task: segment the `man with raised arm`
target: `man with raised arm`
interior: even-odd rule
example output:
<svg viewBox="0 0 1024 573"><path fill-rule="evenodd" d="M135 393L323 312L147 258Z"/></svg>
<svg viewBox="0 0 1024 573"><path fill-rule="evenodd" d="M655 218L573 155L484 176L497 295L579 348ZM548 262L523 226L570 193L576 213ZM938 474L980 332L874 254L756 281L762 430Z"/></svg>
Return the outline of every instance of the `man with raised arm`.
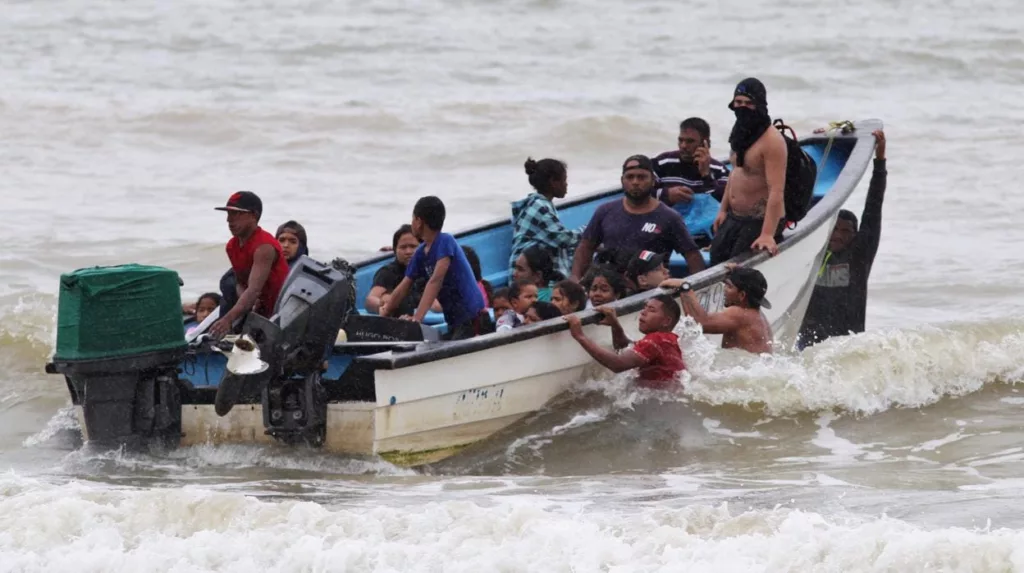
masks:
<svg viewBox="0 0 1024 573"><path fill-rule="evenodd" d="M874 166L859 227L857 216L851 211L843 210L839 212L805 317L801 330L798 345L801 349L831 337L865 331L865 322L868 279L880 241L882 207L887 181L885 134L881 129L873 132L876 142Z"/></svg>
<svg viewBox="0 0 1024 573"><path fill-rule="evenodd" d="M732 170L713 228L715 233L710 252L710 264L715 265L751 250L765 250L773 255L777 254L785 217L785 189L787 162L787 147L784 137L777 129L773 129L767 106L766 89L757 78L748 78L737 84L730 107L737 117L730 136Z"/></svg>

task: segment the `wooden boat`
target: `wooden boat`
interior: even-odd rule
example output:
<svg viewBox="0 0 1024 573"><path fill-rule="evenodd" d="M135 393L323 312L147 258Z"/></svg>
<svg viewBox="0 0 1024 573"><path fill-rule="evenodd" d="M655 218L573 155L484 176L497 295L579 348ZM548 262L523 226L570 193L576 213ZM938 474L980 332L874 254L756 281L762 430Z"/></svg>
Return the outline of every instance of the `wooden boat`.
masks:
<svg viewBox="0 0 1024 573"><path fill-rule="evenodd" d="M245 395L223 417L216 414L215 404L226 361L223 353L192 348L179 363L175 384L177 399L168 398L171 422L172 444L311 442L326 450L347 455L376 455L399 465L417 465L440 460L524 418L579 381L586 368L599 368L571 337L562 319L554 320L457 342L374 340L372 332L359 336L359 327L347 323L348 341L335 344L325 371L303 395L322 414L310 414L311 424L305 435L273 430L273 417L290 416L287 406L274 405L266 390ZM777 256L749 255L738 259L739 264L754 266L766 276L773 308L765 311L780 344L790 346L795 341L836 216L857 185L872 158L874 142L871 132L882 127L877 119L856 123L856 131L803 138L800 145L819 163L813 208L795 228L786 231ZM506 284L513 229L507 217L455 234L461 244L477 250L485 277L496 287ZM622 197L619 188L572 199L558 206L560 219L572 229L586 224L597 205ZM706 309L719 310L723 304L724 265L703 270L689 279ZM87 414L86 382L73 376L73 365L56 359L47 370L64 373L87 438L102 423ZM355 264L355 299L361 306L376 270L392 260L388 253ZM628 334L636 338L639 311L655 290L617 301L614 305ZM593 311L582 311L587 336L611 345L609 329L595 325L599 318ZM686 262L677 253L670 258L673 276L685 276Z"/></svg>

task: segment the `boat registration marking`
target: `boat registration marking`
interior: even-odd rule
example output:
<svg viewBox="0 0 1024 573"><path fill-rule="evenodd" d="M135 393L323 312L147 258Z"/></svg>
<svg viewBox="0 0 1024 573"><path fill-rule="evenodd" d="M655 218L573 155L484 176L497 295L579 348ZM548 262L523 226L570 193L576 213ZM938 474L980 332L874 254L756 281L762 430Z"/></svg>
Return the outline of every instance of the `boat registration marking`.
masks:
<svg viewBox="0 0 1024 573"><path fill-rule="evenodd" d="M696 294L700 304L708 313L721 312L724 308L724 283L720 282L700 290Z"/></svg>
<svg viewBox="0 0 1024 573"><path fill-rule="evenodd" d="M504 389L492 386L488 387L470 389L456 395L453 411L453 418L457 419L466 418L471 418L498 413L502 410Z"/></svg>

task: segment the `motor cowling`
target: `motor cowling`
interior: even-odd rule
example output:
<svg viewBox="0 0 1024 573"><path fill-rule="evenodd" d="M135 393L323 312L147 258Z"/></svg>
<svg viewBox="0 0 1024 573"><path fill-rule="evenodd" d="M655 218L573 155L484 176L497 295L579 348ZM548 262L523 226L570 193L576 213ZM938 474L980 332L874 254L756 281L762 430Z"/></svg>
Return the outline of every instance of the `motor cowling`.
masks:
<svg viewBox="0 0 1024 573"><path fill-rule="evenodd" d="M139 265L122 265L113 267L93 267L62 275L59 295L57 344L53 360L46 368L47 372L65 374L74 404L82 406L86 438L90 444L102 447L143 447L154 443L175 448L181 437L181 390L177 375L179 364L186 354L179 287L181 283L176 272L164 268Z"/></svg>

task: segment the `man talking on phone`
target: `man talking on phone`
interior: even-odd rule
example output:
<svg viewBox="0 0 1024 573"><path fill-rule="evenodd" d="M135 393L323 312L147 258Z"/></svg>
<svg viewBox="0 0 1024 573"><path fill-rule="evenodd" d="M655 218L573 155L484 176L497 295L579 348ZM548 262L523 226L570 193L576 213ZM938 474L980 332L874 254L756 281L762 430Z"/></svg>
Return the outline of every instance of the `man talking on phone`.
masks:
<svg viewBox="0 0 1024 573"><path fill-rule="evenodd" d="M695 194L709 194L721 201L728 180L729 172L724 164L710 156L710 126L703 118L692 117L681 122L677 150L668 151L657 156L654 160L655 173L658 183L654 190L655 196L668 205L673 205L679 202L690 202Z"/></svg>

